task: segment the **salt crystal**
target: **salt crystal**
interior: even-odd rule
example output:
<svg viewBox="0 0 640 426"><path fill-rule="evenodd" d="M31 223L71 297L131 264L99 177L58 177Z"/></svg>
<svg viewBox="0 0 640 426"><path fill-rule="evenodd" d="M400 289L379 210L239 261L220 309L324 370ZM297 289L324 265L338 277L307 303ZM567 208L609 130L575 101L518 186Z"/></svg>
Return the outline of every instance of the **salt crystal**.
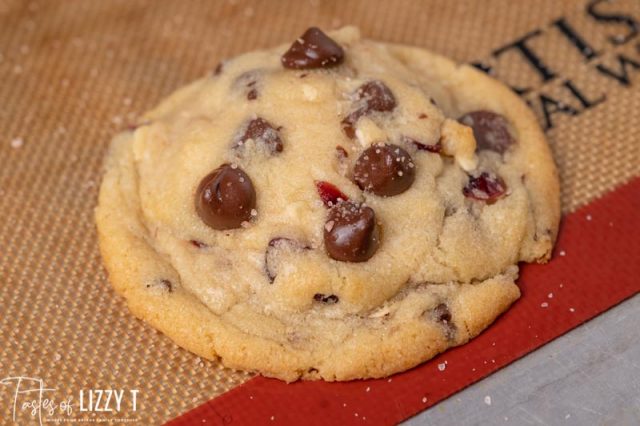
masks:
<svg viewBox="0 0 640 426"><path fill-rule="evenodd" d="M541 306L542 308L546 308L550 305L546 302L542 302L544 303L541 303Z"/></svg>
<svg viewBox="0 0 640 426"><path fill-rule="evenodd" d="M253 217L257 216L258 213L256 209L252 209L250 213Z"/></svg>
<svg viewBox="0 0 640 426"><path fill-rule="evenodd" d="M422 400L423 403L426 403L427 401L427 397L423 397Z"/></svg>
<svg viewBox="0 0 640 426"><path fill-rule="evenodd" d="M440 371L444 371L446 367L446 364L444 363L439 363L438 366L438 370Z"/></svg>
<svg viewBox="0 0 640 426"><path fill-rule="evenodd" d="M371 388L369 387L367 387L365 391L368 392L370 392Z"/></svg>
<svg viewBox="0 0 640 426"><path fill-rule="evenodd" d="M271 416L270 419L272 421L276 420L275 419L275 416Z"/></svg>
<svg viewBox="0 0 640 426"><path fill-rule="evenodd" d="M559 253L560 256L565 256L566 254L567 253L563 250L562 249Z"/></svg>
<svg viewBox="0 0 640 426"><path fill-rule="evenodd" d="M485 396L484 398L484 402L485 404L490 406L492 403L491 397L489 396Z"/></svg>
<svg viewBox="0 0 640 426"><path fill-rule="evenodd" d="M592 217L589 213L587 216L586 214L586 219L587 221L591 221L592 219Z"/></svg>
<svg viewBox="0 0 640 426"><path fill-rule="evenodd" d="M12 148L17 149L23 146L24 144L24 142L22 138L14 138L10 143Z"/></svg>
<svg viewBox="0 0 640 426"><path fill-rule="evenodd" d="M573 308L569 308L569 311L573 313L574 311L575 313L575 309Z"/></svg>
<svg viewBox="0 0 640 426"><path fill-rule="evenodd" d="M549 293L548 296L549 299L553 298L553 293Z"/></svg>

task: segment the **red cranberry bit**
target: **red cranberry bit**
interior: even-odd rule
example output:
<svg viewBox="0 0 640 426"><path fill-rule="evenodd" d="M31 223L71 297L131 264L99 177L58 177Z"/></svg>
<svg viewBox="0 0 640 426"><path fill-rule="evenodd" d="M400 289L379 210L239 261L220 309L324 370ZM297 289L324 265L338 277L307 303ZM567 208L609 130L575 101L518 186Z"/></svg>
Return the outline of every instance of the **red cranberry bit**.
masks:
<svg viewBox="0 0 640 426"><path fill-rule="evenodd" d="M193 246L199 249L204 249L209 247L207 244L198 240L193 240L193 239L188 242Z"/></svg>
<svg viewBox="0 0 640 426"><path fill-rule="evenodd" d="M480 110L482 111L475 111L465 114L459 118L459 122L472 128L477 145L477 150L491 150L502 154L510 148L515 142L509 130L509 124L507 120L504 116L488 111Z"/></svg>
<svg viewBox="0 0 640 426"><path fill-rule="evenodd" d="M331 207L336 205L341 201L345 201L349 200L348 196L341 191L334 185L328 182L324 181L316 181L315 184L319 195L326 207Z"/></svg>
<svg viewBox="0 0 640 426"><path fill-rule="evenodd" d="M506 185L500 177L491 173L483 172L477 177L469 176L469 182L463 189L463 193L466 197L487 202L490 204L503 197L506 192Z"/></svg>
<svg viewBox="0 0 640 426"><path fill-rule="evenodd" d="M285 68L294 69L328 68L340 64L344 58L344 52L341 46L319 29L315 27L311 27L298 39L292 44L288 51L283 54L281 58L281 63Z"/></svg>

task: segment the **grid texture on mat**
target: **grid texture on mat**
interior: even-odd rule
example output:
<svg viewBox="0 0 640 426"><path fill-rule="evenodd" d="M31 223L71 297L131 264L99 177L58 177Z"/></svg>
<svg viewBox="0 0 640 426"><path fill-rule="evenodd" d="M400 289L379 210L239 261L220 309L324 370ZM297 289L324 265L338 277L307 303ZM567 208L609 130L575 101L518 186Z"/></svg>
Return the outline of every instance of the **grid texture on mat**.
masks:
<svg viewBox="0 0 640 426"><path fill-rule="evenodd" d="M113 387L139 390L140 407L134 416L143 424L161 423L246 380L251 375L226 369L217 363L204 361L176 347L168 339L133 318L109 286L98 254L93 216L103 157L112 134L178 87L209 72L219 60L249 50L292 40L311 24L331 29L345 24L359 25L365 35L376 39L420 45L463 62L485 60L494 65L498 77L515 85L532 87L526 98L534 100L542 92L567 98L563 82L569 78L593 99L606 92L607 100L577 116L554 114L555 126L548 133L562 175L564 211L571 211L640 173L639 75L629 66L630 86L593 71L599 62L615 68L615 55L622 53L640 61L639 39L614 47L606 37L628 33L626 26L597 23L584 12L589 0L488 1L293 1L159 1L113 0L24 1L0 0L0 211L0 379L7 376L39 377L65 395L76 395L80 389ZM543 85L539 76L515 52L490 61L492 51L539 27L543 34L530 43L561 76ZM562 15L602 53L588 62L549 25ZM602 5L601 10L626 12L640 18L640 4L633 0L620 0ZM8 389L0 387L0 422L11 417Z"/></svg>

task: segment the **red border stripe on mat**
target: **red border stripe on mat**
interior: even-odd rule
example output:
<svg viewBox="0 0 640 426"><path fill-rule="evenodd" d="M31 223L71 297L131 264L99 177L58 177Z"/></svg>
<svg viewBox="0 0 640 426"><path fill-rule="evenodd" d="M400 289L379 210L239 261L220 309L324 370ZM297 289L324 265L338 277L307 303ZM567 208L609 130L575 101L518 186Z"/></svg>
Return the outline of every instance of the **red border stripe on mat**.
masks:
<svg viewBox="0 0 640 426"><path fill-rule="evenodd" d="M285 383L277 380L257 377L169 422L171 426L201 424L294 424L317 425L394 424L431 406L570 330L640 291L639 269L640 237L640 177L630 182L564 218L554 258L548 265L527 265L522 268L519 282L523 297L490 328L468 344L451 350L412 370L386 379L340 383L310 382ZM446 362L446 370L440 371L437 364Z"/></svg>

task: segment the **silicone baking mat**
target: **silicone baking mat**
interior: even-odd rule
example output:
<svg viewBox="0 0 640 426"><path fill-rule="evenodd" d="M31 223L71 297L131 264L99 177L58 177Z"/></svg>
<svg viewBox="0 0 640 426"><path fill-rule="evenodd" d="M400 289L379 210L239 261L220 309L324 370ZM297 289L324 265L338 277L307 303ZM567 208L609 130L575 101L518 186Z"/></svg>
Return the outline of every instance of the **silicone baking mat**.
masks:
<svg viewBox="0 0 640 426"><path fill-rule="evenodd" d="M165 422L229 390L234 390L187 414L179 423L205 420L213 422L316 422L335 416L341 422L393 423L425 408L638 291L638 211L640 163L640 6L636 0L553 0L305 1L223 1L61 0L39 1L0 0L0 359L0 424L24 423L70 419L91 422L107 419L153 424ZM102 160L111 136L176 88L211 71L220 60L251 49L292 41L312 24L329 30L347 24L358 25L366 37L423 46L462 62L474 63L521 92L545 126L561 174L563 209L566 215L555 259L546 267L525 267L520 283L525 297L493 327L469 345L447 352L437 360L386 381L341 384L303 383L286 386L278 381L256 378L239 387L252 375L230 370L186 352L132 316L110 288L100 262L93 219ZM120 412L104 412L85 409L104 388L124 392ZM14 394L22 377L22 390L43 386L56 409L29 410L36 393ZM541 308L550 287L558 296ZM435 368L442 359L449 361L443 373Z"/></svg>

